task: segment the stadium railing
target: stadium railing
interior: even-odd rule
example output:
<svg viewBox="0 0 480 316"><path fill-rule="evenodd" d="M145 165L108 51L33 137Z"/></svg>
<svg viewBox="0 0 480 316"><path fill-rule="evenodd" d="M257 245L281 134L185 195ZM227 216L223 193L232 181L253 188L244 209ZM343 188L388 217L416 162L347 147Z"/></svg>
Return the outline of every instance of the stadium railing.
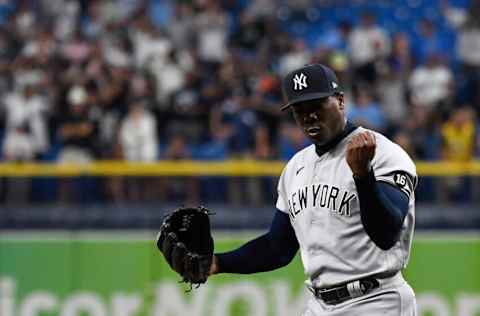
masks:
<svg viewBox="0 0 480 316"><path fill-rule="evenodd" d="M42 163L0 163L0 177L66 177L89 176L136 176L145 177L152 176L156 177L161 176L243 176L279 176L285 164L284 161L233 160L228 160L219 162L182 160L176 161L163 160L155 163L134 163L122 161L99 161L89 164L82 165L74 164ZM417 161L416 164L418 176L480 176L480 161L474 161L461 163L440 161L436 162Z"/></svg>

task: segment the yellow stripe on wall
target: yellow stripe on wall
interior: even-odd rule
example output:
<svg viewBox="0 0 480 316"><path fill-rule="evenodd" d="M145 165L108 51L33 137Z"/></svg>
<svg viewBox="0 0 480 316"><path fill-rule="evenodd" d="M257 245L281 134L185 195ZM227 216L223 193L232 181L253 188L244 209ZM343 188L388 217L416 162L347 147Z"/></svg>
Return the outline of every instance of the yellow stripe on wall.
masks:
<svg viewBox="0 0 480 316"><path fill-rule="evenodd" d="M278 177L285 165L284 161L231 160L218 162L204 161L161 161L154 163L132 163L120 161L100 161L86 165L46 163L0 163L0 176L13 177L67 177L90 176L269 176ZM416 161L417 171L420 176L480 176L480 160L467 163L433 162Z"/></svg>

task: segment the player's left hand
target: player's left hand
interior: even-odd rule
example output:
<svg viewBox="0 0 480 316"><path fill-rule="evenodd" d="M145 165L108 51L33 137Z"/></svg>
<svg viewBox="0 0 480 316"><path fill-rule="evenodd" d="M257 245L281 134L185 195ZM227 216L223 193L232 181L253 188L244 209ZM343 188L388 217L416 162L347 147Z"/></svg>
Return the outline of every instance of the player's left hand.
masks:
<svg viewBox="0 0 480 316"><path fill-rule="evenodd" d="M206 282L212 269L212 263L214 246L209 217L212 213L209 209L202 206L198 207L180 207L167 216L164 221L157 236L156 243L157 247L161 251L171 268L175 271L182 277L184 282L198 285Z"/></svg>
<svg viewBox="0 0 480 316"><path fill-rule="evenodd" d="M376 144L375 136L370 132L366 131L360 133L356 135L352 138L347 146L346 160L349 166L352 171L354 177L361 177L367 175L370 170L370 163L373 158L375 154Z"/></svg>

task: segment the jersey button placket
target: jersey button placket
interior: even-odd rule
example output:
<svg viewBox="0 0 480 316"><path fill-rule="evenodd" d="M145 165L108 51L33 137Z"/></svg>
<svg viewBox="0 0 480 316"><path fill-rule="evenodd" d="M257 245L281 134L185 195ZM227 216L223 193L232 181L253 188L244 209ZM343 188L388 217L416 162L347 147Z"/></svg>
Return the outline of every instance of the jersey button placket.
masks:
<svg viewBox="0 0 480 316"><path fill-rule="evenodd" d="M317 161L314 166L312 173L313 173L312 178L312 179L311 183L315 183L319 182L318 161Z"/></svg>
<svg viewBox="0 0 480 316"><path fill-rule="evenodd" d="M312 171L312 174L309 180L309 184L311 185L318 184L320 181L320 164L322 160L323 159L319 158L315 160ZM318 210L312 209L312 213L309 222L310 226L320 227L323 226L323 220L315 214ZM315 250L311 248L311 252L310 255L314 255Z"/></svg>
<svg viewBox="0 0 480 316"><path fill-rule="evenodd" d="M328 154L329 153L326 153L320 157L315 161L313 171L313 175L311 183L316 183L320 182L320 172L319 172L321 168L320 164L323 162Z"/></svg>

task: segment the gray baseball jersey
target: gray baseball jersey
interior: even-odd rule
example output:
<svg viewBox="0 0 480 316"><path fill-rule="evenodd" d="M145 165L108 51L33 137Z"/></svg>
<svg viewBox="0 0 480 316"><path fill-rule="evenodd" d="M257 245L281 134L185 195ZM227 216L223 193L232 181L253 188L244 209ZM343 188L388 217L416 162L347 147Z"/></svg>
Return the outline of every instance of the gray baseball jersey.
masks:
<svg viewBox="0 0 480 316"><path fill-rule="evenodd" d="M414 190L417 180L415 165L404 150L381 134L371 131L375 135L377 147L374 158L371 163L377 181L384 181L401 189L409 198L409 210L404 222L399 241L390 250L383 250L376 246L366 233L361 221L358 196L351 170L346 161L346 147L352 137L366 129L359 127L346 137L335 147L321 156L317 155L314 144L300 151L288 162L281 175L278 185L278 198L276 206L279 210L288 213L298 241L307 280L313 286L323 288L373 275L392 274L404 268L408 263L414 226Z"/></svg>

